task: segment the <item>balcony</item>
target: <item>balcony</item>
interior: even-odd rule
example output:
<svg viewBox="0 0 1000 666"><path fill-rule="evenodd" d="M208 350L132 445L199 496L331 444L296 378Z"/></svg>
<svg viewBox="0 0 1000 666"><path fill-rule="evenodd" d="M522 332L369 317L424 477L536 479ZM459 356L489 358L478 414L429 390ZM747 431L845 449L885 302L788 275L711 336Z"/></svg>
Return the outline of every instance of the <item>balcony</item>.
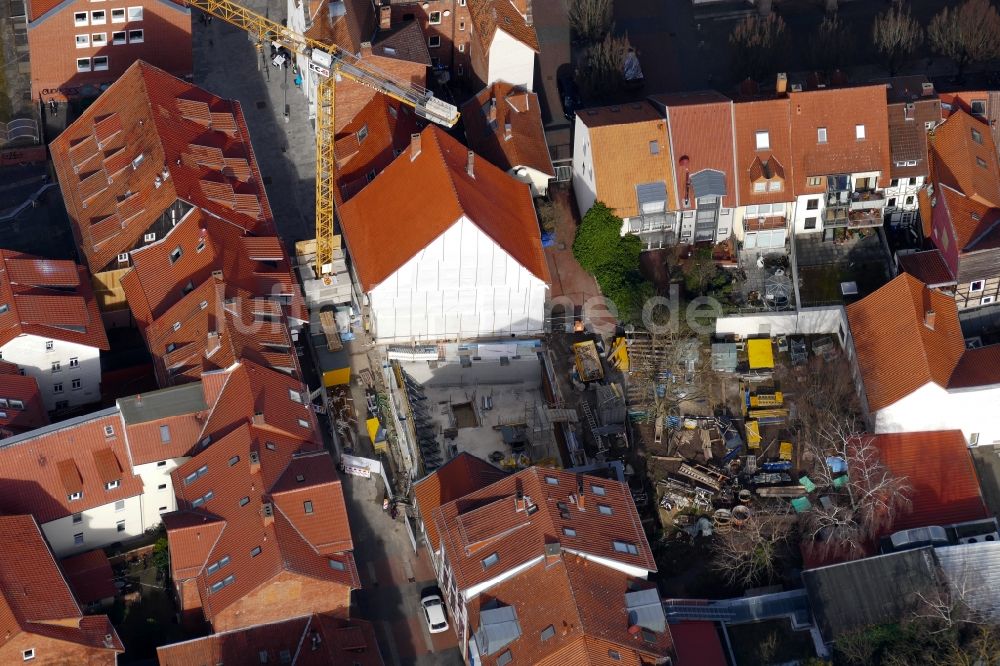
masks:
<svg viewBox="0 0 1000 666"><path fill-rule="evenodd" d="M850 211L884 208L886 204L886 198L882 193L871 191L857 191L850 194Z"/></svg>
<svg viewBox="0 0 1000 666"><path fill-rule="evenodd" d="M862 210L857 210L838 207L836 208L827 208L824 212L824 228L842 228L853 229L875 227L881 226L883 221L882 208L866 208Z"/></svg>

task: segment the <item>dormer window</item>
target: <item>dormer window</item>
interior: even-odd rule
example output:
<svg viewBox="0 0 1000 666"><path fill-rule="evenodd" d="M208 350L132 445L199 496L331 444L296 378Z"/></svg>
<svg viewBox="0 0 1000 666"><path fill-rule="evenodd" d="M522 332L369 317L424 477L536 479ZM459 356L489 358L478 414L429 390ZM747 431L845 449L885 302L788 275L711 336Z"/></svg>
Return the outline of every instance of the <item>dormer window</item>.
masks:
<svg viewBox="0 0 1000 666"><path fill-rule="evenodd" d="M71 501L76 501L81 499L82 497L82 491L75 491L77 492L70 493L68 496L68 500Z"/></svg>
<svg viewBox="0 0 1000 666"><path fill-rule="evenodd" d="M105 490L112 490L120 487L120 480L113 480L105 483Z"/></svg>

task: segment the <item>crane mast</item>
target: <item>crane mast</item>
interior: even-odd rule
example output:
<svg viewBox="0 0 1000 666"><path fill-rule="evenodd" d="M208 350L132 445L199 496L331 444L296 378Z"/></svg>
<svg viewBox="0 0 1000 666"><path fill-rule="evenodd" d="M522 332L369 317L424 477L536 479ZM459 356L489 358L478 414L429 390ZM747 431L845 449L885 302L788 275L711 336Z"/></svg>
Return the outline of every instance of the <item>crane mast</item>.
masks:
<svg viewBox="0 0 1000 666"><path fill-rule="evenodd" d="M335 44L328 44L302 35L279 23L228 0L185 0L186 4L240 28L256 38L258 50L271 42L308 58L310 69L319 75L316 103L316 276L320 277L332 269L335 214L334 196L336 161L334 152L335 136L334 109L336 80L346 78L371 88L413 108L418 116L448 127L454 126L459 116L456 106L436 98L429 90L376 68Z"/></svg>

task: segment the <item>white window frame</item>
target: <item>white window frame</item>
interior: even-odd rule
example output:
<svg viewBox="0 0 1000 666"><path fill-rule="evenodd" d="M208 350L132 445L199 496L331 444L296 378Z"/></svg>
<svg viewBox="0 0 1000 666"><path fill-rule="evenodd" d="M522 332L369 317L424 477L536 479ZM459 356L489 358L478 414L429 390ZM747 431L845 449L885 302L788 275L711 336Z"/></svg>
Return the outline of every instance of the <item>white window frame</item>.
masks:
<svg viewBox="0 0 1000 666"><path fill-rule="evenodd" d="M981 300L980 305L986 305L991 304L995 302L995 296L992 295L982 296Z"/></svg>
<svg viewBox="0 0 1000 666"><path fill-rule="evenodd" d="M102 32L100 33L93 33L91 36L91 43L94 47L105 46L107 45L107 32Z"/></svg>
<svg viewBox="0 0 1000 666"><path fill-rule="evenodd" d="M93 71L108 71L110 64L110 58L107 56L93 56ZM103 65L98 63L99 60L103 62Z"/></svg>
<svg viewBox="0 0 1000 666"><path fill-rule="evenodd" d="M90 19L91 25L103 25L107 23L107 14L106 10L95 10L90 12ZM100 18L96 17L101 14Z"/></svg>
<svg viewBox="0 0 1000 666"><path fill-rule="evenodd" d="M428 16L428 21L430 25L440 25L442 21L442 11L431 11ZM437 20L434 19L435 15L437 16Z"/></svg>
<svg viewBox="0 0 1000 666"><path fill-rule="evenodd" d="M123 45L127 44L127 31L116 31L112 32L112 45ZM117 36L120 35L120 37Z"/></svg>
<svg viewBox="0 0 1000 666"><path fill-rule="evenodd" d="M970 281L969 293L978 293L983 291L985 286L985 280L976 280L971 282ZM978 283L978 289L976 286Z"/></svg>
<svg viewBox="0 0 1000 666"><path fill-rule="evenodd" d="M120 24L121 23L126 23L126 10L123 8L116 8L111 10L111 19L112 23Z"/></svg>
<svg viewBox="0 0 1000 666"><path fill-rule="evenodd" d="M75 37L76 49L83 49L90 47L90 34L76 34Z"/></svg>
<svg viewBox="0 0 1000 666"><path fill-rule="evenodd" d="M755 133L755 142L756 150L770 150L769 139L769 132L766 130L757 130Z"/></svg>
<svg viewBox="0 0 1000 666"><path fill-rule="evenodd" d="M35 648L29 648L22 651L22 655L23 661L29 661L35 658Z"/></svg>
<svg viewBox="0 0 1000 666"><path fill-rule="evenodd" d="M104 484L105 490L111 490L119 488L121 484L121 479L118 480L110 481Z"/></svg>
<svg viewBox="0 0 1000 666"><path fill-rule="evenodd" d="M79 73L84 72L88 72L92 71L91 66L91 60L88 56L88 58L76 58L76 71ZM121 255L119 255L119 260L121 260Z"/></svg>
<svg viewBox="0 0 1000 666"><path fill-rule="evenodd" d="M143 6L131 6L127 8L127 21L132 22L134 21L139 22L143 20Z"/></svg>
<svg viewBox="0 0 1000 666"><path fill-rule="evenodd" d="M85 12L74 12L74 27L84 27L89 25L89 13Z"/></svg>
<svg viewBox="0 0 1000 666"><path fill-rule="evenodd" d="M773 180L768 183L768 190L771 192L779 192L783 189L781 180Z"/></svg>
<svg viewBox="0 0 1000 666"><path fill-rule="evenodd" d="M465 44L463 43L458 45L458 50L460 53L464 53L465 49Z"/></svg>
<svg viewBox="0 0 1000 666"><path fill-rule="evenodd" d="M151 232L149 233L145 233L144 236L144 242L155 242L156 238L156 234L155 232Z"/></svg>
<svg viewBox="0 0 1000 666"><path fill-rule="evenodd" d="M78 390L82 389L82 378L73 378L71 381L71 390Z"/></svg>
<svg viewBox="0 0 1000 666"><path fill-rule="evenodd" d="M820 143L824 143L824 144L828 142L828 133L826 127L817 127L817 142Z"/></svg>
<svg viewBox="0 0 1000 666"><path fill-rule="evenodd" d="M83 545L85 542L85 533L75 533L73 537L74 539L74 545Z"/></svg>
<svg viewBox="0 0 1000 666"><path fill-rule="evenodd" d="M56 394L60 394L64 392L63 386L63 382L58 382L53 384L53 393Z"/></svg>
<svg viewBox="0 0 1000 666"><path fill-rule="evenodd" d="M866 126L863 124L855 124L855 130L856 140L866 140Z"/></svg>
<svg viewBox="0 0 1000 666"><path fill-rule="evenodd" d="M755 182L753 185L753 189L754 193L762 193L766 192L767 187L766 186L766 182Z"/></svg>
<svg viewBox="0 0 1000 666"><path fill-rule="evenodd" d="M127 31L128 35L128 39L129 43L144 43L144 29L130 29ZM134 39L133 36L134 33L138 33L138 39Z"/></svg>

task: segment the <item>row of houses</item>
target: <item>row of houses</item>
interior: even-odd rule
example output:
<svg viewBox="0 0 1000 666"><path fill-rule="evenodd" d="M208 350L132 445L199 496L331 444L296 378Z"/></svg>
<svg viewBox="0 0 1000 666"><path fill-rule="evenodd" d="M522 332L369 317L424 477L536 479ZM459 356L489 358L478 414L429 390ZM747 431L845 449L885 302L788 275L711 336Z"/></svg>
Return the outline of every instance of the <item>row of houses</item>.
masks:
<svg viewBox="0 0 1000 666"><path fill-rule="evenodd" d="M576 117L572 182L581 214L601 200L623 219L622 232L639 235L647 249L701 243L721 243L733 236L747 252L785 253L791 236L817 235L831 241L839 230L878 229L887 221L892 225L912 225L936 254L919 260L942 270L937 283L950 286L960 307L978 307L996 300L999 264L993 239L1000 179L993 125L986 120L1000 107L986 91L939 95L923 77L902 77L875 84L846 87L786 88L787 79L780 74L774 92L728 98L714 91L657 95L640 102L582 110Z"/></svg>

